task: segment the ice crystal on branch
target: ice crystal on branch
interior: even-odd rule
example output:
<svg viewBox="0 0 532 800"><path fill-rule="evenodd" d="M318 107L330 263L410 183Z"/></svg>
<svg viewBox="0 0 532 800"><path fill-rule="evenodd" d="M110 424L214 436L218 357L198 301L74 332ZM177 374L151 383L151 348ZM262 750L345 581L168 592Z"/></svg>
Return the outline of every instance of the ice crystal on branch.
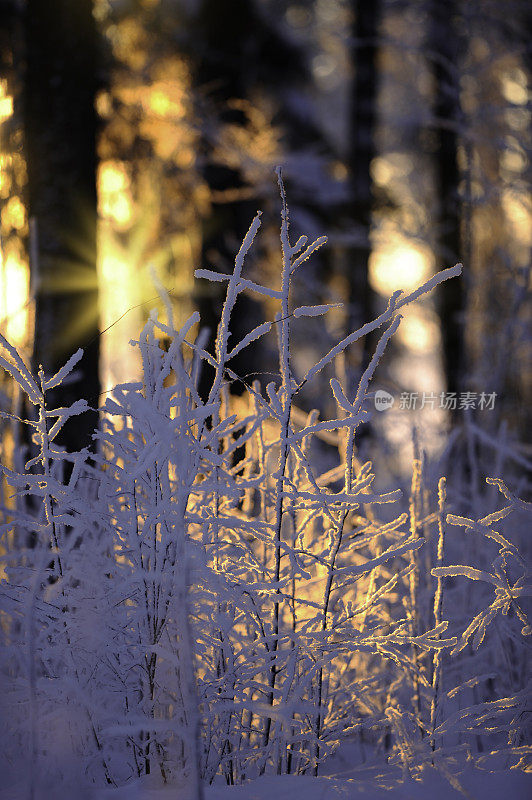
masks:
<svg viewBox="0 0 532 800"><path fill-rule="evenodd" d="M292 277L326 240L291 242L289 212L281 172L277 172L282 205L280 283L270 289L246 278L246 259L262 224L260 212L252 221L229 275L201 268L196 279L225 283L226 296L212 353L207 351L197 312L176 330L169 299L161 292L166 318L152 314L135 342L142 358L143 382L118 385L103 406L93 452L68 453L53 443L64 423L88 408L80 399L67 408L47 409L46 393L66 379L83 354L79 350L54 377L33 374L5 338L0 362L36 409L35 419L17 421L31 427L35 449L24 467L3 465L3 477L18 499L4 503L1 530L5 576L2 581L3 672L9 684L5 702L12 730L5 769L15 785L26 752L30 784L64 778L66 751L71 771L98 785L121 785L154 773L164 782L186 784L192 797L201 798L203 782L222 775L230 785L265 773L314 774L339 744L355 736L372 736L412 773L428 755L439 758L452 730L513 712L512 745L519 749L524 726L517 721L528 698L524 690L488 706L476 704L457 716L448 706L462 686L449 686L442 652L480 645L494 617L516 612L527 635L530 627L520 600L531 592L518 548L492 526L527 507L500 480L495 483L509 503L504 509L477 519L452 515L443 478L433 512L423 456L416 450L410 494L376 490L372 463L358 460L356 432L369 417L368 393L378 363L401 322L400 309L445 280L460 275L461 265L442 271L407 296L397 291L380 316L332 347L299 379L294 372L291 332L301 316L316 324L335 304L293 307ZM480 580L495 590L495 598L462 632L452 633L445 618L446 580L449 576ZM501 548L492 566L445 566L444 531L455 524ZM276 332L278 372L265 386L233 371L234 356ZM330 371L335 359L360 338L378 330L376 349L357 386L343 385ZM278 306L272 318L230 342L232 317L240 293L259 293ZM297 403L301 388L323 371L328 375L335 415L321 420L317 411L304 412ZM202 369L211 377L206 395L197 388ZM236 379L246 388L241 396L230 393ZM329 448L326 467L320 458L324 447Z"/></svg>

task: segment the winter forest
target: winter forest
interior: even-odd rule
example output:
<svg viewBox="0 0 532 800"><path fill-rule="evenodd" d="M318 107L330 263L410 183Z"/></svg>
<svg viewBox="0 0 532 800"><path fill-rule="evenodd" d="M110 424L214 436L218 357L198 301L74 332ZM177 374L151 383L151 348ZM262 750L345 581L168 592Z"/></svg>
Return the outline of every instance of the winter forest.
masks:
<svg viewBox="0 0 532 800"><path fill-rule="evenodd" d="M527 0L0 0L0 799L5 800L437 800L532 798L532 498L531 107L532 9Z"/></svg>

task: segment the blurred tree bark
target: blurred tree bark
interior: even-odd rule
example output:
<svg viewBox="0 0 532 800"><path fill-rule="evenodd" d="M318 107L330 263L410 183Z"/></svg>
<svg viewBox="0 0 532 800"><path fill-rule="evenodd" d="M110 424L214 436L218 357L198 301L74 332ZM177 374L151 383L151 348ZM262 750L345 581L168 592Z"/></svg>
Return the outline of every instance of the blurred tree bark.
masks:
<svg viewBox="0 0 532 800"><path fill-rule="evenodd" d="M254 8L251 0L236 0L226 5L214 0L203 0L195 20L196 36L191 37L193 44L201 49L198 60L194 59L194 81L197 90L196 105L201 127L201 174L209 190L210 212L202 223L202 263L223 272L231 272L236 250L257 209L253 197L253 187L247 187L244 175L239 167L226 164L216 157L217 141L223 126L246 127L245 110L234 103L246 99L255 80L254 70L259 61L256 57L250 58L257 46ZM211 344L214 339L221 311L223 291L202 285L197 288L196 302L202 321L210 330ZM254 302L241 295L238 318L250 316L250 308L241 308ZM252 369L244 357L236 367L237 372L244 374ZM258 304L253 304L255 317L261 313ZM238 337L239 331L235 329L232 336Z"/></svg>
<svg viewBox="0 0 532 800"><path fill-rule="evenodd" d="M460 102L460 43L463 39L457 25L460 12L460 0L449 0L445 3L431 0L429 4L429 31L428 52L435 83L435 99L433 111L436 152L436 197L439 204L437 226L437 246L438 268L448 267L463 259L461 230L462 218L462 205L459 191L460 173L458 162L459 131L462 125L462 116ZM464 276L459 279L444 282L439 291L439 310L441 322L444 367L448 391L459 392L465 369L464 321L465 305ZM465 269L471 269L471 265L466 264Z"/></svg>
<svg viewBox="0 0 532 800"><path fill-rule="evenodd" d="M359 0L353 0L352 61L355 73L352 85L350 120L351 144L348 156L348 164L352 195L351 220L359 239L348 253L348 285L350 310L349 330L353 330L371 319L374 310L373 299L368 277L369 260L371 255L370 235L374 205L373 184L371 174L371 164L377 153L376 137L379 73L377 61L379 28L382 16L382 1L378 0L370 3ZM372 344L367 336L360 357L360 368L364 366Z"/></svg>
<svg viewBox="0 0 532 800"><path fill-rule="evenodd" d="M303 54L294 42L285 39L281 29L256 0L235 0L225 4L215 0L202 0L192 34L196 109L202 130L201 151L201 173L210 193L210 212L203 222L203 262L223 272L230 272L241 240L258 208L264 206L264 184L276 192L273 163L268 164L268 152L263 152L262 173L259 177L260 163L253 164L253 157L242 148L235 161L235 152L224 157L224 132L244 142L252 127L254 110L271 112L270 131L278 125L277 133L282 140L283 159L298 146L302 148L319 137L311 122L301 123L291 105L288 93L307 77ZM221 308L221 292L201 286L195 299L203 320L214 335ZM236 341L248 327L251 318L259 325L264 313L259 301L240 295L233 333ZM257 369L257 351L249 348L235 359L235 371L242 376ZM238 320L243 322L242 331L238 330Z"/></svg>
<svg viewBox="0 0 532 800"><path fill-rule="evenodd" d="M99 397L99 332L96 260L96 145L97 119L94 105L98 79L97 64L97 35L91 0L27 0L25 19L27 69L25 87L25 129L28 170L28 194L29 214L34 226L32 275L36 306L33 360L36 368L42 363L46 374L54 373L75 349L82 346L86 352L79 366L78 377L53 392L49 405L61 406L69 404L79 397L85 397L91 405L97 406ZM60 443L74 450L90 443L90 435L97 421L97 412L92 412L67 422Z"/></svg>

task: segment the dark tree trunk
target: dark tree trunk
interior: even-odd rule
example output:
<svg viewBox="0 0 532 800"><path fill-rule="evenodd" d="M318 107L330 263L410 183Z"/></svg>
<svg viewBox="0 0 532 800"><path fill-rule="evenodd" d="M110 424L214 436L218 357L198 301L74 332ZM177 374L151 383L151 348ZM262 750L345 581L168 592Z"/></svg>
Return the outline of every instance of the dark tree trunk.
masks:
<svg viewBox="0 0 532 800"><path fill-rule="evenodd" d="M372 318L373 310L373 300L368 278L368 266L371 253L370 234L374 206L371 173L371 164L376 155L376 130L379 77L377 60L379 31L382 9L380 0L369 2L353 0L353 30L352 59L355 72L352 88L350 121L351 145L348 159L352 194L351 220L354 228L360 232L359 242L349 250L347 263L350 309L349 329L355 329ZM367 340L364 344L364 352L360 354L360 367L367 361L366 355L372 344Z"/></svg>
<svg viewBox="0 0 532 800"><path fill-rule="evenodd" d="M97 35L91 0L27 0L25 22L27 63L25 105L25 126L28 169L29 214L35 225L33 277L36 300L34 366L43 365L45 373L49 375L57 370L75 349L82 346L86 352L79 366L79 378L54 391L49 405L60 406L69 404L78 397L85 397L91 405L97 405L99 397L99 332L96 260L96 138L97 122L94 105L97 82ZM68 422L58 441L74 451L90 443L90 435L97 422L96 411Z"/></svg>
<svg viewBox="0 0 532 800"><path fill-rule="evenodd" d="M216 137L221 126L229 124L245 126L245 112L231 106L231 101L245 99L256 77L253 66L259 59L249 57L255 46L253 3L249 0L239 0L226 4L213 0L203 0L196 22L197 30L194 40L200 43L200 52L197 56L194 78L200 100L198 114L203 126L202 146L202 176L210 192L210 212L202 227L202 264L227 273L232 272L236 250L256 211L256 204L246 196L246 186L239 169L218 163L213 157ZM202 321L210 329L210 349L212 349L223 300L223 288L198 284L195 299ZM241 295L234 323L242 322L242 330L234 329L232 334L236 342L248 323L247 317L260 316L260 309L257 303ZM233 368L242 376L252 370L245 351ZM207 366L200 382L200 393L207 395L211 377ZM235 384L234 391L241 391L243 387ZM243 198L239 199L238 194L243 191Z"/></svg>
<svg viewBox="0 0 532 800"><path fill-rule="evenodd" d="M294 47L285 42L268 19L260 14L258 4L252 0L233 0L229 4L216 0L203 0L196 21L197 28L194 41L200 44L194 55L195 68L194 81L199 99L198 115L203 124L202 153L202 175L211 193L211 209L202 231L204 264L224 272L232 272L236 251L259 206L255 196L256 188L247 183L245 172L240 166L228 166L217 160L215 142L219 130L226 125L245 128L249 123L245 109L237 102L243 100L253 104L255 93L263 93L279 105L285 88L302 70L300 58ZM262 304L242 294L238 300L232 333L235 343L249 329L263 320ZM209 326L213 338L220 315L223 291L198 285L198 293L195 299L204 323ZM257 367L257 347L245 350L235 358L233 368L237 374L253 379L251 374ZM241 391L243 387L235 383L234 391ZM208 380L200 388L205 392ZM273 186L274 176L272 168L271 178Z"/></svg>
<svg viewBox="0 0 532 800"><path fill-rule="evenodd" d="M436 144L436 193L439 204L438 237L438 267L449 267L462 259L461 223L462 207L459 192L460 173L457 159L458 141L458 128L461 118L459 76L459 32L456 25L456 17L459 12L459 3L454 0L442 3L437 0L430 0L430 28L429 53L435 81L435 103L434 107ZM444 365L448 391L459 392L464 371L464 337L463 332L464 294L464 279L460 278L445 282L439 289L439 310L441 321Z"/></svg>

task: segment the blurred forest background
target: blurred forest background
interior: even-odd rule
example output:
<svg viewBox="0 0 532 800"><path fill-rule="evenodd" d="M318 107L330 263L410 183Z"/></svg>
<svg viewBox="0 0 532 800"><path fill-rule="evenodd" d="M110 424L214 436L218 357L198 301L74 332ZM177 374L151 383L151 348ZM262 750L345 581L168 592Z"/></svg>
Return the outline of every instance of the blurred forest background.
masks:
<svg viewBox="0 0 532 800"><path fill-rule="evenodd" d="M469 412L481 429L521 443L529 426L532 403L530 269L530 80L532 8L525 0L59 0L0 0L0 207L1 223L0 330L24 353L52 374L79 345L86 350L77 378L61 390L60 406L83 395L94 408L114 384L134 377L138 369L128 344L157 300L152 274L171 292L178 319L184 320L196 306L213 334L222 301L206 281L194 282L193 269L202 266L230 273L235 254L257 208L263 209L267 232L253 261L251 278L264 285L279 274L276 164L283 165L295 239L302 231L330 238L304 279L305 302L343 302L343 306L327 315L320 340L310 340L302 323L293 368L301 373L340 336L380 312L394 288L412 289L436 271L462 260L465 273L407 311L396 338L391 365L379 374L379 385L398 397L401 392L497 392L494 410ZM376 420L393 444L409 439L413 416L436 447L454 412L431 408L401 413L397 408ZM75 449L85 445L95 419L87 416L66 433L65 444ZM262 322L270 311L250 298L237 310L241 320ZM237 370L242 376L276 367L265 346L261 363L242 358ZM367 362L370 340L343 367L353 384ZM306 397L309 405L320 405L320 397Z"/></svg>

